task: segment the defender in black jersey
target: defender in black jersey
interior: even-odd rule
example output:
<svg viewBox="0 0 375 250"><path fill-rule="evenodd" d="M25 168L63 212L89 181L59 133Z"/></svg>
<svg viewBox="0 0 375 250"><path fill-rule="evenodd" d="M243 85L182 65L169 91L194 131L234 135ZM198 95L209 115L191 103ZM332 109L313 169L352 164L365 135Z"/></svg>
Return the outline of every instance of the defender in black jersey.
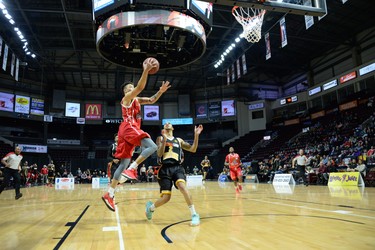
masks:
<svg viewBox="0 0 375 250"><path fill-rule="evenodd" d="M173 184L183 195L189 207L192 217L191 225L196 226L200 224L200 220L199 216L196 212L190 195L186 187L186 177L184 169L181 165L183 158L183 150L195 153L198 145L199 136L203 129L203 125L196 126L194 130L194 143L191 145L180 138L173 137L173 127L171 123L166 123L162 132L162 136L158 137L157 142L158 148L157 153L161 167L158 172L158 176L157 176L160 188L161 197L153 204L150 200L146 205L146 216L148 220L152 220L152 215L155 209L170 201L172 186Z"/></svg>
<svg viewBox="0 0 375 250"><path fill-rule="evenodd" d="M119 165L120 160L115 157L115 155L117 147L118 138L118 134L116 133L114 136L114 140L115 142L108 148L107 157L108 162L109 160L107 167L107 174L110 178L112 181L115 172Z"/></svg>

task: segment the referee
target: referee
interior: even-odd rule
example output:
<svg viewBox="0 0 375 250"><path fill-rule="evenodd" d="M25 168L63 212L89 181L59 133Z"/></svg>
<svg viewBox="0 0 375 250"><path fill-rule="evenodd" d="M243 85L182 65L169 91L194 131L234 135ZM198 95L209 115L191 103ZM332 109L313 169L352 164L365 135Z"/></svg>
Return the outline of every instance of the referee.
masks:
<svg viewBox="0 0 375 250"><path fill-rule="evenodd" d="M9 185L11 178L12 177L13 177L16 195L15 198L17 200L22 197L22 193L20 193L20 185L21 179L20 174L21 168L20 163L23 157L20 153L21 153L21 148L17 146L14 151L7 154L1 161L1 163L5 165L4 172L4 180L1 186L0 187L0 195L4 189Z"/></svg>
<svg viewBox="0 0 375 250"><path fill-rule="evenodd" d="M298 173L297 175L298 179L297 180L301 177L302 177L304 184L304 185L308 186L307 180L306 179L305 170L307 162L307 158L304 154L304 150L302 149L299 150L299 155L295 157L292 161L292 168L295 168L296 162L297 164L297 169Z"/></svg>

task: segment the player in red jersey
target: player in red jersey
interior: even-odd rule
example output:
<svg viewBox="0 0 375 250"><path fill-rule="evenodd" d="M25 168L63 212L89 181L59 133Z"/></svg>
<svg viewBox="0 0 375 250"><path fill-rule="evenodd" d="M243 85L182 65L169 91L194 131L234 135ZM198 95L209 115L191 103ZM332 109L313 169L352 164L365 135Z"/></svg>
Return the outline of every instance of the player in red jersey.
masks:
<svg viewBox="0 0 375 250"><path fill-rule="evenodd" d="M226 156L225 161L225 166L229 166L230 172L230 176L234 183L235 189L236 189L236 193L239 193L241 190L242 192L242 184L241 186L242 180L242 176L241 165L242 165L240 157L237 153L234 153L234 149L235 148L231 147L229 149L229 154Z"/></svg>
<svg viewBox="0 0 375 250"><path fill-rule="evenodd" d="M102 199L110 210L115 211L114 195L115 189L119 181L122 172L130 179L136 179L136 172L137 166L151 155L157 150L157 146L151 139L149 134L140 129L141 123L141 104L154 104L160 97L170 86L168 81L162 83L162 85L157 93L151 97L137 97L142 92L146 85L149 71L154 67L155 62L151 60L145 60L143 67L143 72L139 81L136 87L130 82L126 82L121 86L124 96L121 101L122 113L123 121L119 127L118 136L118 143L115 155L116 159L121 159L119 166L115 172L108 191L103 195ZM143 150L136 160L130 165L129 169L126 169L130 162L135 146L141 146Z"/></svg>

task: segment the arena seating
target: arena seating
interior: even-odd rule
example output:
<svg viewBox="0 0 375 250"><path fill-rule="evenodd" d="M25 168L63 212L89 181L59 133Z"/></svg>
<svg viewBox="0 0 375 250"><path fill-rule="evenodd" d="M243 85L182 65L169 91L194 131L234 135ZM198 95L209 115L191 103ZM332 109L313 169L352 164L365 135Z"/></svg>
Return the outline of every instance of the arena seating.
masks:
<svg viewBox="0 0 375 250"><path fill-rule="evenodd" d="M261 131L256 131L250 132L239 138L233 142L232 142L228 145L224 146L220 152L220 153L224 155L228 154L229 150L229 147L233 147L236 153L237 153L242 157L243 157L248 154L253 146L261 140L262 140L265 133L265 130L259 130Z"/></svg>

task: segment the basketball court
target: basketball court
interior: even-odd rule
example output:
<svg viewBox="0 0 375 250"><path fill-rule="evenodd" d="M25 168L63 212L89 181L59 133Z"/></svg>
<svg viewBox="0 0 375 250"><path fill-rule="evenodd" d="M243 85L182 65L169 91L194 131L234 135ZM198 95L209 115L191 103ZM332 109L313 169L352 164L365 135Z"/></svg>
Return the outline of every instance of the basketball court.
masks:
<svg viewBox="0 0 375 250"><path fill-rule="evenodd" d="M14 190L3 191L1 199L2 220L0 230L0 239L2 243L2 249L303 249L374 249L375 212L374 189L357 187L295 186L274 187L270 184L259 184L245 183L243 193L236 195L232 183L207 182L200 186L193 186L189 189L195 202L195 206L201 217L201 225L197 227L189 227L190 213L179 191L174 188L171 201L155 211L152 221L147 221L144 213L145 203L149 200L155 201L159 196L158 183L138 183L134 185L127 184L120 187L116 195L117 212L110 212L100 199L106 188L94 189L88 184L75 185L74 190L56 190L50 187L35 187L23 189L24 198L14 201Z"/></svg>
<svg viewBox="0 0 375 250"><path fill-rule="evenodd" d="M341 187L290 185L276 186L269 184L245 183L241 194L236 194L232 183L212 181L189 187L195 207L201 218L200 226L190 227L190 212L180 192L174 188L171 201L154 212L152 221L147 221L145 214L145 205L148 200L155 201L159 196L159 187L157 183L141 183L120 185L116 194L116 212L112 212L103 204L101 197L108 187L93 188L91 184L75 184L73 189L56 189L52 187L41 186L22 189L23 199L14 200L14 190L6 190L1 195L0 209L2 217L0 229L1 249L167 249L375 249L374 233L375 229L375 189L362 187ZM233 22L241 23L244 33L237 39L245 39L251 43L256 43L265 37L266 30L262 30L263 22L267 22L267 16L274 12L280 15L276 22L267 24L268 30L276 25L280 25L281 32L285 32L285 23L280 23L285 15L318 16L322 18L327 14L326 0L281 0L259 1L255 0L243 1L218 0L205 2L227 8L233 15ZM143 16L134 12L134 16L128 17L121 13L106 16L97 27L96 48L98 53L114 67L120 65L140 70L144 57L149 56L150 51L145 52L142 58L134 54L141 52L140 47L135 48L127 55L112 53L113 47L104 47L109 43L115 41L114 35L123 28L125 40L120 45L129 48L130 36L136 26L143 28L145 20ZM206 51L206 37L210 24L198 26L197 20L190 26L186 26L191 17L184 17L169 10L159 10L155 9L147 9L146 14L155 18L155 30L160 29L161 24L167 27L175 27L182 35L178 38L191 36L195 39L192 48L195 53L186 61L161 55L160 69L171 69L188 65L200 59ZM224 51L210 66L217 68L224 62L227 55ZM209 5L203 11L201 20L211 20L208 11L213 5ZM185 48L178 43L184 44L185 39L176 39L178 53ZM166 18L157 22L160 13ZM134 61L126 60L129 55L134 56ZM163 28L166 35L169 28ZM243 7L232 8L237 4ZM151 30L152 23L146 28ZM267 50L269 45L266 40Z"/></svg>

